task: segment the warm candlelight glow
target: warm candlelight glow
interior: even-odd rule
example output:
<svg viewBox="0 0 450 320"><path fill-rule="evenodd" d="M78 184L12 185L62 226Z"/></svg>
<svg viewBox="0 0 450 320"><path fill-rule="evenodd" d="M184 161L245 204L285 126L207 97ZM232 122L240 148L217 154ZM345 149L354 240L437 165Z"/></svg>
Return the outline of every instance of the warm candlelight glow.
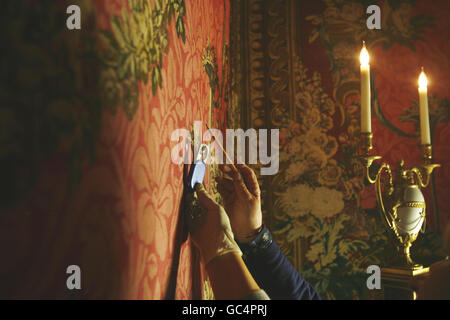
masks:
<svg viewBox="0 0 450 320"><path fill-rule="evenodd" d="M371 132L371 103L370 80L370 74L369 55L367 50L365 46L365 42L363 42L363 47L361 51L360 58L361 66L360 64L361 80L361 132Z"/></svg>
<svg viewBox="0 0 450 320"><path fill-rule="evenodd" d="M362 66L365 66L369 64L369 54L364 44L360 54L360 62Z"/></svg>
<svg viewBox="0 0 450 320"><path fill-rule="evenodd" d="M424 91L428 90L427 89L427 82L428 84L427 78L422 67L422 70L419 77L419 90Z"/></svg>
<svg viewBox="0 0 450 320"><path fill-rule="evenodd" d="M422 67L421 73L419 77L419 86L418 90L419 94L419 108L420 118L421 140L421 144L426 145L431 144L430 128L429 123L428 99L427 96L427 78L424 72Z"/></svg>

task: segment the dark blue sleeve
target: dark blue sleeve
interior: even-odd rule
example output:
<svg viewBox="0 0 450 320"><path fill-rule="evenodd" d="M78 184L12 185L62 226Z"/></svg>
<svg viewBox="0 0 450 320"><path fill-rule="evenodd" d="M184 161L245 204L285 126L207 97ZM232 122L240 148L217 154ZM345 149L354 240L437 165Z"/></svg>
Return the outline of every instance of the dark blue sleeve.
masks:
<svg viewBox="0 0 450 320"><path fill-rule="evenodd" d="M321 300L320 296L315 290L297 271L283 253L272 237L269 230L264 226L257 238L248 244L242 244L238 243L243 253L243 257L247 267L258 284L269 296L272 300Z"/></svg>

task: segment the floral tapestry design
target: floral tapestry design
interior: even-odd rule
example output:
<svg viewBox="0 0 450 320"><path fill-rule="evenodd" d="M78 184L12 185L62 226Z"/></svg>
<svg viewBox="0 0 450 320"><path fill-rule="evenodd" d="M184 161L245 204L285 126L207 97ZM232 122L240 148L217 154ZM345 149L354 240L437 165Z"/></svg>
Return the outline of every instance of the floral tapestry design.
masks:
<svg viewBox="0 0 450 320"><path fill-rule="evenodd" d="M334 125L332 117L336 110L335 101L323 90L320 74L315 71L310 79L307 70L298 58L295 68L298 88L295 107L299 110L297 122L286 118L280 133L280 172L272 183L277 187L275 204L277 223L275 227L275 233L286 237L287 241L291 242L301 238L308 239L310 246L306 254L308 262L301 273L313 283L318 291L326 298L334 298L331 287L336 280L332 278L338 273L345 274L349 277L359 273L363 277L363 267L366 262L361 257L361 252L370 248L367 241L357 240L365 231L355 223L360 213L355 202L355 194L361 192L363 185L357 171L353 170L354 175L350 176L352 162L336 161L335 156L338 151L339 145L335 137L329 133ZM348 285L349 293L356 289L352 280ZM352 274L347 274L351 270Z"/></svg>
<svg viewBox="0 0 450 320"><path fill-rule="evenodd" d="M382 5L382 30L367 30L365 23L365 4L361 1L323 1L323 6L317 5L302 17L302 30L310 30L302 44L302 57L293 57L294 99L293 111L281 115L280 130L280 172L262 190L270 188L274 195L270 214L273 221L274 234L291 259L293 243L301 244L303 257L302 265L297 266L302 275L311 282L323 297L329 299L351 299L376 298L377 293L366 288L366 268L373 263L382 266L390 262L395 249L376 208L373 186L365 184L360 164L355 158L358 152L360 124L360 85L358 55L364 39L374 60L372 64L374 92L372 103L375 148L392 163L401 158L420 162L416 140L418 129L418 96L402 95L403 108L392 105L392 101L386 101L385 92L390 90L384 83L389 72L389 62L383 65L383 53L387 52L393 56L399 49L407 51L408 56L424 52L422 44L440 21L432 13L421 13L413 1L384 1ZM426 189L429 228L415 243L412 248L414 260L427 265L445 256L440 236L436 231L432 197ZM436 84L435 93L429 96L431 126L436 138L435 147L441 152L436 154L444 164L448 162L447 149L441 149L439 136L445 134L449 118L447 91ZM329 62L329 71L316 63L311 71L305 66L316 59L317 54L309 50L309 45L323 49L325 57L321 63ZM446 171L436 172L439 193L445 194ZM408 153L397 152L388 141L407 145ZM445 205L440 207L441 220L449 216ZM416 90L418 85L414 82L407 85ZM395 107L395 117L390 110Z"/></svg>

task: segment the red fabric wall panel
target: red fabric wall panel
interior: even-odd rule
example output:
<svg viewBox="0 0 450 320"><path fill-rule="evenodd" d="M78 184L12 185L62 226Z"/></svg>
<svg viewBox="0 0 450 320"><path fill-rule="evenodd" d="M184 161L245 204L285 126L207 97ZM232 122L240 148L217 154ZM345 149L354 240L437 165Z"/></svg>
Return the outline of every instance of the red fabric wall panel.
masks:
<svg viewBox="0 0 450 320"><path fill-rule="evenodd" d="M101 128L95 140L95 162L82 164L80 184L70 191L67 186L67 153L58 152L40 166L37 183L22 202L1 213L1 248L5 258L0 270L4 285L1 290L2 296L13 298L72 298L177 299L202 298L203 278L198 253L183 233L183 221L180 206L183 189L183 165L174 165L171 160L171 148L176 144L170 141L171 132L178 128L190 129L195 120L206 122L210 115L209 79L201 60L208 43L214 47L220 75L224 43L228 37L229 6L227 1L178 1L185 6L184 24L185 42L177 33L175 17L167 23L167 48L163 53L161 69L161 84L153 94L151 81L138 81L138 106L131 119L121 107L113 114L104 109L101 115ZM111 30L114 16L121 16L123 10L130 13L130 3L124 0L97 0L86 2L94 14L98 30ZM82 289L70 291L66 287L66 267L77 264L81 269ZM221 104L214 112L216 118L224 119L225 106ZM169 1L150 1L150 8L160 2L165 4Z"/></svg>

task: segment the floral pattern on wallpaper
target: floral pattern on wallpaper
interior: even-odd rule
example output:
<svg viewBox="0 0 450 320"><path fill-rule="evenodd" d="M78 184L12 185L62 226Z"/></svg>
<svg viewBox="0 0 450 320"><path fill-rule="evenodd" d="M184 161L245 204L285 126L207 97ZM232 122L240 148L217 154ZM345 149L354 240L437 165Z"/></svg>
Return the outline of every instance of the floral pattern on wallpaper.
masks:
<svg viewBox="0 0 450 320"><path fill-rule="evenodd" d="M333 116L336 110L335 101L324 91L319 73L315 72L309 78L308 71L298 58L296 66L296 77L298 88L295 104L299 119L293 120L286 118L280 134L280 173L274 178L273 185L277 188L275 204L277 224L275 226L275 234L286 235L289 242L302 238L309 240L309 248L306 254L307 263L301 271L303 276L311 281L324 298L334 298L334 291L342 289L347 290L351 294L361 294L355 284L364 277L364 265L370 260L379 262L375 254L362 259L362 252L369 249L369 242L357 239L368 235L361 220L361 212L355 204L355 197L363 188L362 180L350 162L335 157L339 147L338 141L329 131L334 128ZM378 235L385 241L386 237ZM347 286L339 289L340 285Z"/></svg>
<svg viewBox="0 0 450 320"><path fill-rule="evenodd" d="M217 69L220 75L224 43L228 36L228 2L164 0L146 1L128 0L84 0L79 2L83 14L82 27L85 33L72 33L65 31L65 2L41 1L37 7L30 2L8 2L3 13L16 21L16 36L11 36L12 47L9 63L18 67L18 61L26 61L10 83L12 95L2 92L1 99L8 98L0 111L17 122L32 119L39 134L32 140L33 132L23 132L11 121L5 121L9 126L2 138L12 146L0 155L9 161L26 160L38 173L33 184L8 208L3 210L0 219L2 250L11 257L0 269L2 284L1 296L33 298L84 298L179 299L202 298L204 277L198 253L187 240L180 207L183 190L183 166L171 163L171 132L178 128L189 128L195 120L207 122L210 116L210 80L202 64L202 56L209 42L218 58ZM74 293L65 289L65 269L70 264L80 265L83 277L83 291ZM223 103L218 105L212 115L223 122L225 112ZM20 110L7 107L19 104L29 107L27 116L12 112ZM20 152L13 153L12 141L27 141ZM72 176L78 178L76 183L68 183ZM43 152L37 157L32 153L37 150ZM28 168L19 162L17 167ZM17 140L17 132L24 136ZM28 50L19 50L19 44ZM33 271L27 270L27 266L33 266Z"/></svg>
<svg viewBox="0 0 450 320"><path fill-rule="evenodd" d="M364 184L361 168L355 159L359 138L360 105L359 88L359 65L356 60L363 39L372 51L379 47L385 51L391 50L398 45L406 47L413 55L418 40L424 39L424 34L434 26L435 19L430 16L415 13L412 1L384 1L382 6L383 18L383 29L378 33L365 28L366 15L362 1L324 1L325 7L322 13L306 16L306 21L314 26L309 36L309 43L321 41L331 65L330 72L333 89L333 95L327 94L320 72L307 70L301 58L297 58L295 66L295 118L284 117L280 134L280 171L272 183L276 193L274 233L284 241L292 242L301 239L306 242L305 261L300 270L302 275L311 282L323 297L329 299L357 299L371 297L365 284L367 279L366 268L372 264L383 265L390 260L394 251L389 236L376 210L372 191L373 186ZM377 94L376 83L373 115L379 123L395 137L415 137L415 134L407 133L407 127L399 127L399 122L412 122L417 125L417 102L413 102L411 107L403 108L396 121L383 112L378 99L383 92ZM427 265L443 257L441 238L429 229L412 247L413 255L416 260ZM431 120L434 124L448 122L448 97L439 98L432 96L430 100ZM401 139L390 137L393 141ZM375 130L379 131L375 122Z"/></svg>
<svg viewBox="0 0 450 320"><path fill-rule="evenodd" d="M208 47L214 48L214 54L221 60L225 53L223 48L227 35L227 4L211 1L201 2L165 1L159 7L167 10L158 11L158 1L153 12L159 12L161 20L175 13L177 18L174 27L167 29L167 38L162 37L161 42L155 41L156 46L161 45L161 52L166 52L158 77L152 78L159 65L152 65L153 70L148 72L148 82L138 76L139 97L136 101L140 103L131 121L124 123L123 117L109 117L112 127L125 127L127 133L122 139L108 145L109 150L118 156L117 171L124 174L125 188L124 199L128 204L128 216L137 224L132 228L137 228L130 246L135 253L142 255L131 259L129 266L133 269L139 270L140 274L132 273L128 279L132 285L130 294L138 298L174 298L179 299L207 297L208 287L203 292L204 278L198 253L187 240L183 220L183 212L179 210L183 191L183 165L174 165L171 161L171 149L175 143L170 141L171 132L178 128L191 129L193 121L215 122L223 118L224 106L220 101L212 111L209 92L211 91L210 74L205 72L204 57ZM152 272L148 273L147 257L152 257ZM219 62L214 65L218 73L223 67ZM125 115L128 120L130 115L125 109ZM117 31L112 27L115 36ZM179 17L185 17L184 22Z"/></svg>
<svg viewBox="0 0 450 320"><path fill-rule="evenodd" d="M120 16L111 17L111 31L105 31L101 32L105 46L102 60L105 69L100 78L103 102L114 114L118 106L122 106L129 120L131 120L139 104L138 97L139 93L138 80L147 83L151 78L151 86L153 95L162 85L161 70L163 57L168 51L169 40L167 26L171 24L171 20L176 19L175 23L177 34L184 42L186 37L184 24L185 10L184 0L158 0L153 3L147 1L131 0L128 3L129 10L124 6Z"/></svg>
<svg viewBox="0 0 450 320"><path fill-rule="evenodd" d="M83 14L83 32L68 33L64 23L66 16L61 12L65 7L64 1L57 5L50 1L42 1L34 11L31 0L20 4L9 3L3 11L5 16L5 30L11 30L6 37L21 50L9 50L5 52L9 67L21 64L17 73L10 69L2 74L5 87L1 112L2 125L6 129L2 137L5 147L1 159L6 167L27 166L31 172L18 168L23 179L12 179L7 181L12 188L6 188L5 192L12 192L3 200L19 198L36 174L36 159L45 160L55 154L61 146L69 153L71 178L69 183L72 188L78 183L81 167L85 156L92 161L95 157L94 142L101 125L101 112L105 108L115 115L118 106L122 107L130 121L139 105L139 81L147 83L150 74L153 95L162 84L161 69L163 56L168 53L168 26L174 18L177 34L184 42L185 38L184 18L186 9L183 0L160 0L153 2L133 0L122 2L128 6L120 6L118 2L103 5L113 8L121 7L120 16L114 15L110 21L111 30L106 29L100 32L103 42L100 46L97 40L97 22L94 3L84 0L78 4ZM18 128L18 124L31 125L16 109L12 108L13 104L20 104L29 114L33 107L40 109L35 125L36 147L25 146L25 133ZM11 16L24 24L10 24ZM22 95L12 96L6 92L22 92ZM31 156L29 148L40 154ZM24 165L23 161L35 162ZM30 34L29 29L35 30Z"/></svg>

